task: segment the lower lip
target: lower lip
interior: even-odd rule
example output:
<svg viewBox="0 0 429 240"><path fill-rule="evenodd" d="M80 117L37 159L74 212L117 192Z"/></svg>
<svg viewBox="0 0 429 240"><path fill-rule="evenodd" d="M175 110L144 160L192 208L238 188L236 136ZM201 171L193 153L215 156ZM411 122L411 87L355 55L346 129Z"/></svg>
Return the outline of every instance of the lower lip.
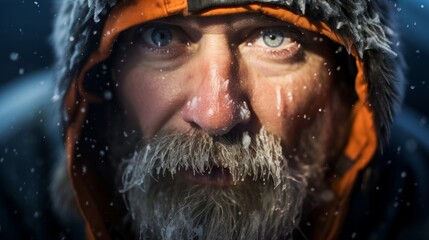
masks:
<svg viewBox="0 0 429 240"><path fill-rule="evenodd" d="M191 170L186 170L184 173L185 178L190 181L198 184L207 185L211 185L216 186L225 187L233 185L233 180L231 175L228 169L219 167L214 167L209 171L207 171L203 173L196 173Z"/></svg>

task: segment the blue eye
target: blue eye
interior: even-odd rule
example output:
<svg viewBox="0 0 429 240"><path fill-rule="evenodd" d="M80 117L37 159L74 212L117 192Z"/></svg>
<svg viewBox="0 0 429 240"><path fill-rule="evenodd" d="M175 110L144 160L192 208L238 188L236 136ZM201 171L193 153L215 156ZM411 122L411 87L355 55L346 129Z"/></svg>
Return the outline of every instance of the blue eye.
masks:
<svg viewBox="0 0 429 240"><path fill-rule="evenodd" d="M173 35L170 29L164 28L153 28L151 32L151 38L152 44L153 44L158 47L162 47L166 46L171 43L173 39Z"/></svg>
<svg viewBox="0 0 429 240"><path fill-rule="evenodd" d="M297 55L302 52L300 42L302 39L300 32L290 28L287 26L268 26L261 28L257 29L253 35L249 40L246 45L246 49L254 51L262 59L279 61L283 63L286 61L291 61Z"/></svg>
<svg viewBox="0 0 429 240"><path fill-rule="evenodd" d="M281 46L284 41L284 35L282 31L269 31L263 33L263 40L265 44L269 47L274 48Z"/></svg>

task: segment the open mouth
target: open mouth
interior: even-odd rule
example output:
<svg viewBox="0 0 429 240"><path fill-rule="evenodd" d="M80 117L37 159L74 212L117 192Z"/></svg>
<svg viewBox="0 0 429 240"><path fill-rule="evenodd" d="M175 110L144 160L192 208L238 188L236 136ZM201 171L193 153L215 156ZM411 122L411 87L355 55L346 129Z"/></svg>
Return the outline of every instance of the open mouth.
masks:
<svg viewBox="0 0 429 240"><path fill-rule="evenodd" d="M230 186L234 184L232 176L227 168L219 167L214 167L202 173L197 173L191 170L186 170L183 174L185 179L189 181L193 182L197 184L207 185L211 185L223 187Z"/></svg>

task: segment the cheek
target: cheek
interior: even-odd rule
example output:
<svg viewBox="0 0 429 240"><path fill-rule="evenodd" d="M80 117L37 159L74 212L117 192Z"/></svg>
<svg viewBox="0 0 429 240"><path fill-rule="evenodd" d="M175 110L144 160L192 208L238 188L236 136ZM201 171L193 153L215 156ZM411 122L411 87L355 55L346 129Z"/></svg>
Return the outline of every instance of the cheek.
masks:
<svg viewBox="0 0 429 240"><path fill-rule="evenodd" d="M137 116L142 132L145 137L152 136L168 121L168 117L174 115L178 108L178 90L174 84L175 79L173 79L167 74L160 73L159 71L150 70L142 68L137 68L135 69L129 69L126 74L120 76L120 92L124 105Z"/></svg>
<svg viewBox="0 0 429 240"><path fill-rule="evenodd" d="M295 145L298 138L302 130L306 128L312 123L317 114L321 114L324 110L326 104L326 100L331 87L332 78L328 75L327 70L319 60L316 64L308 64L296 70L282 75L266 77L266 75L253 73L249 77L252 83L252 95L251 99L253 109L258 117L261 124L276 135L281 137L288 145Z"/></svg>

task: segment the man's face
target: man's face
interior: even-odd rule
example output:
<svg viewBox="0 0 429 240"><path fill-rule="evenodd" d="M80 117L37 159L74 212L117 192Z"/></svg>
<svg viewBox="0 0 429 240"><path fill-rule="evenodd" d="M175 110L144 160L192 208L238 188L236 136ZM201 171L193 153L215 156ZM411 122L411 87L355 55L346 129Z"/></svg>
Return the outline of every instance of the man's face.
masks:
<svg viewBox="0 0 429 240"><path fill-rule="evenodd" d="M185 237L202 235L211 236L250 236L254 234L264 239L285 236L298 224L303 199L308 195L302 190L323 180L323 169L331 158L338 156L345 141L347 128L345 123L349 112L348 101L340 101L343 89L334 81L340 81L332 42L318 35L295 27L291 24L256 14L243 14L213 17L174 17L150 22L127 31L121 37L117 45L112 71L113 80L118 83L122 104L138 124L144 142L123 172L123 188L137 224L139 233L168 237L168 233ZM272 228L257 226L273 218ZM245 234L243 228L254 228L259 230L255 233L250 229ZM207 228L220 228L214 233L210 232ZM183 224L197 219L194 224ZM160 201L164 207L155 204Z"/></svg>

